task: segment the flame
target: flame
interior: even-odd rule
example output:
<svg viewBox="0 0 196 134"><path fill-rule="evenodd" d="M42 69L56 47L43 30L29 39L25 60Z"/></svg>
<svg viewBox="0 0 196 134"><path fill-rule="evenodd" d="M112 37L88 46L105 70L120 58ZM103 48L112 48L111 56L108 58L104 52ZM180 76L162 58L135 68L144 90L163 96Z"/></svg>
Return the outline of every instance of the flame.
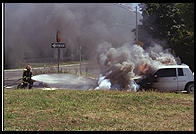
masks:
<svg viewBox="0 0 196 134"><path fill-rule="evenodd" d="M142 41L138 40L137 45L138 45L143 48L144 48L144 43Z"/></svg>
<svg viewBox="0 0 196 134"><path fill-rule="evenodd" d="M167 64L167 65L171 64L175 64L174 61L171 61L173 60L168 58L161 62L163 64Z"/></svg>
<svg viewBox="0 0 196 134"><path fill-rule="evenodd" d="M145 75L149 69L148 65L145 63L140 65L139 65L138 69L139 71L139 75Z"/></svg>

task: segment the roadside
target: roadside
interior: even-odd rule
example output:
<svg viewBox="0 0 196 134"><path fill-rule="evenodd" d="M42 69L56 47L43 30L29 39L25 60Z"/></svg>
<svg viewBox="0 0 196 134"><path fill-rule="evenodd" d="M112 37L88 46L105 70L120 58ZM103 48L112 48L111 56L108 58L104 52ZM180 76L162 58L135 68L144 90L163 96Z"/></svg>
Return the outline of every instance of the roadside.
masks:
<svg viewBox="0 0 196 134"><path fill-rule="evenodd" d="M92 131L113 131L111 130L130 131L194 131L194 94L170 93L148 92L132 92L110 91L106 91L100 90L96 91L68 90L58 90L46 91L37 89L35 90L13 90L11 91L6 89L4 92L4 124L3 126L5 131L67 131L81 130Z"/></svg>

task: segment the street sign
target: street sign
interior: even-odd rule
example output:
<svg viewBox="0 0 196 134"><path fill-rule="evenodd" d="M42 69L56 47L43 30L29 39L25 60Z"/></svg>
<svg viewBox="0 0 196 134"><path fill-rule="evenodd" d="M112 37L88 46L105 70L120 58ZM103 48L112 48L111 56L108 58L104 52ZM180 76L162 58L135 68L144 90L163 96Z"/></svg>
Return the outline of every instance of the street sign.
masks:
<svg viewBox="0 0 196 134"><path fill-rule="evenodd" d="M56 43L52 43L51 46L53 48L65 48L65 43L61 43L57 42Z"/></svg>

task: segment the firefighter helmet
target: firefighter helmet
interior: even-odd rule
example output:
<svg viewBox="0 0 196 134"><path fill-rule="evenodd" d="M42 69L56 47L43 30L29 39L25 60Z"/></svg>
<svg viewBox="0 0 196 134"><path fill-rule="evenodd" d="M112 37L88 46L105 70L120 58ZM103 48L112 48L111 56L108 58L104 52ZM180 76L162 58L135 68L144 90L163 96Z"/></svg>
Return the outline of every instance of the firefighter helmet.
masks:
<svg viewBox="0 0 196 134"><path fill-rule="evenodd" d="M28 64L26 67L27 70L31 70L31 66Z"/></svg>

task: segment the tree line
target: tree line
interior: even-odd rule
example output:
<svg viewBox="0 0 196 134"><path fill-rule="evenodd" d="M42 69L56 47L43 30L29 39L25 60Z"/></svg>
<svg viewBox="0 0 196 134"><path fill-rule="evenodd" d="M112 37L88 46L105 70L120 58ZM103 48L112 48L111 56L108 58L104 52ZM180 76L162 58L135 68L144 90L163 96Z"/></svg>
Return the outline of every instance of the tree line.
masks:
<svg viewBox="0 0 196 134"><path fill-rule="evenodd" d="M182 63L184 63L190 66L191 70L194 71L194 3L143 3L139 5L141 9L143 18L141 21L144 24L138 27L148 33L148 34L152 36L153 39L162 40L164 40L166 45L162 46L165 48L170 48L172 53L173 54L181 59Z"/></svg>

